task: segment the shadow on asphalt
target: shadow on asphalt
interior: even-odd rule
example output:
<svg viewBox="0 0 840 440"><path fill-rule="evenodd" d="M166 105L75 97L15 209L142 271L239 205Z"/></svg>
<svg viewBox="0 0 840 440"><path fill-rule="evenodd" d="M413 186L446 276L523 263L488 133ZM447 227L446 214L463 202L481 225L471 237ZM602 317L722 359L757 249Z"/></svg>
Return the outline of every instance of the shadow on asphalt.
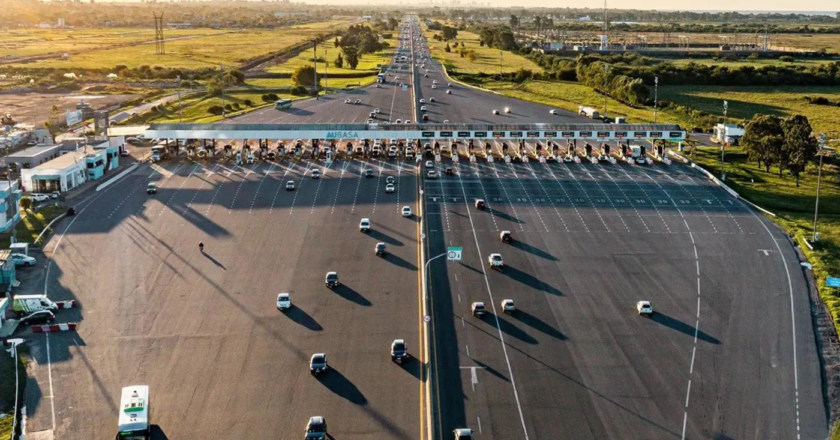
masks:
<svg viewBox="0 0 840 440"><path fill-rule="evenodd" d="M475 268L462 262L459 262L459 264L463 267L476 273L484 275L482 274L485 273L481 270Z"/></svg>
<svg viewBox="0 0 840 440"><path fill-rule="evenodd" d="M216 265L224 270L227 270L225 266L206 252L204 251L201 252L204 257L208 259Z"/></svg>
<svg viewBox="0 0 840 440"><path fill-rule="evenodd" d="M317 331L323 330L323 327L311 316L304 310L298 307L293 306L293 307L285 311L284 314L293 321L302 326L310 330Z"/></svg>
<svg viewBox="0 0 840 440"><path fill-rule="evenodd" d="M508 383L510 379L497 370L480 361L473 359L476 364L481 367L487 372L496 377Z"/></svg>
<svg viewBox="0 0 840 440"><path fill-rule="evenodd" d="M569 375L518 348L509 343L505 342L505 345L513 350L518 352L535 363L539 364L557 374L572 383L586 390L601 399L609 403L644 422L659 429L673 437L680 437L679 433L674 431L654 420L641 415L636 409L625 405L618 401L608 396L603 394L597 390L588 386L577 378ZM498 334L486 330L480 327L470 323L476 329L483 332L494 339L499 340Z"/></svg>
<svg viewBox="0 0 840 440"><path fill-rule="evenodd" d="M507 321L503 315L496 315L498 318L499 327L503 333L520 340L529 344L538 344L538 341L523 330L519 328L511 322ZM493 314L488 313L483 320L488 320L487 323L491 325L495 322Z"/></svg>
<svg viewBox="0 0 840 440"><path fill-rule="evenodd" d="M374 239L378 241L383 242L389 245L398 246L403 246L404 244L403 242L389 236L375 229L371 229L367 234L369 236Z"/></svg>
<svg viewBox="0 0 840 440"><path fill-rule="evenodd" d="M526 243L516 240L514 240L509 244L513 247L519 249L536 256L546 259L550 261L558 261L558 259L552 255L538 248Z"/></svg>
<svg viewBox="0 0 840 440"><path fill-rule="evenodd" d="M331 367L327 373L316 377L319 382L334 393L346 399L352 403L359 405L366 405L368 401L358 388L339 371Z"/></svg>
<svg viewBox="0 0 840 440"><path fill-rule="evenodd" d="M512 222L518 224L522 224L525 223L521 220L508 214L498 210L486 206L485 210L492 215Z"/></svg>
<svg viewBox="0 0 840 440"><path fill-rule="evenodd" d="M386 261L399 267L414 271L418 270L416 266L410 262L402 258L391 253L386 253L382 258Z"/></svg>
<svg viewBox="0 0 840 440"><path fill-rule="evenodd" d="M547 323L532 315L522 310L517 310L512 316L523 323L547 335L560 340L568 340L567 336Z"/></svg>
<svg viewBox="0 0 840 440"><path fill-rule="evenodd" d="M373 304L363 296L353 289L343 284L341 284L331 289L340 296L347 300L358 304L364 306L370 306Z"/></svg>
<svg viewBox="0 0 840 440"><path fill-rule="evenodd" d="M500 272L516 281L538 290L546 292L554 295L563 296L564 294L560 291L537 278L532 275L510 266L506 265Z"/></svg>
<svg viewBox="0 0 840 440"><path fill-rule="evenodd" d="M149 438L152 440L168 440L169 438L163 430L159 425L151 425Z"/></svg>
<svg viewBox="0 0 840 440"><path fill-rule="evenodd" d="M649 319L653 320L653 321L692 337L695 335L695 327L664 314L660 312L656 312L651 315ZM713 344L720 344L719 340L702 331L697 331L697 339Z"/></svg>
<svg viewBox="0 0 840 440"><path fill-rule="evenodd" d="M409 356L408 358L403 361L403 364L397 364L392 361L396 366L408 372L417 379L420 380L420 371L421 365L420 361L413 356Z"/></svg>

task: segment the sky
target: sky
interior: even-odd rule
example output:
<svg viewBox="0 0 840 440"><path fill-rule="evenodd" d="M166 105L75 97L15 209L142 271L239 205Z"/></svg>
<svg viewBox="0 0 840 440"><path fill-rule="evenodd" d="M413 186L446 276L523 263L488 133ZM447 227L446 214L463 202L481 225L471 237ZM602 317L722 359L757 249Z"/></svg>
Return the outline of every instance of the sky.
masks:
<svg viewBox="0 0 840 440"><path fill-rule="evenodd" d="M658 9L668 11L680 10L725 11L757 11L802 12L816 11L833 13L840 11L840 0L798 0L794 2L786 0L625 0L607 0L609 8L652 10ZM492 7L517 7L584 8L603 9L603 0L590 0L581 2L572 0L433 0L413 0L410 5L420 7L433 3L439 5L455 3L467 8L472 4L477 3L481 5L488 4ZM325 4L352 5L371 4L406 5L406 3L395 0L290 0L294 2L302 2L310 4ZM97 0L106 2L123 1L140 1L138 0Z"/></svg>

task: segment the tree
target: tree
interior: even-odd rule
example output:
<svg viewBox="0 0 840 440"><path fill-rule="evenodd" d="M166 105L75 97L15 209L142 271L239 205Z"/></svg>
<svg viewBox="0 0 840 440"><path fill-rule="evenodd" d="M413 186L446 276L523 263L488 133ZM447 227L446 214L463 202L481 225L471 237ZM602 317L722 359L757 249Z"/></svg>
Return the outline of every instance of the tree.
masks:
<svg viewBox="0 0 840 440"><path fill-rule="evenodd" d="M344 60L341 54L342 53L339 53L336 58L334 62L335 67L340 68L338 69L343 68Z"/></svg>
<svg viewBox="0 0 840 440"><path fill-rule="evenodd" d="M211 78L206 82L206 91L208 95L212 96L216 96L221 95L222 91L222 81L219 76L215 76Z"/></svg>
<svg viewBox="0 0 840 440"><path fill-rule="evenodd" d="M467 52L467 58L471 63L476 61L476 58L475 51L471 50Z"/></svg>
<svg viewBox="0 0 840 440"><path fill-rule="evenodd" d="M446 40L451 40L456 38L458 33L458 31L456 28L448 26L444 26L442 29L442 35L445 41Z"/></svg>
<svg viewBox="0 0 840 440"><path fill-rule="evenodd" d="M768 115L756 115L745 125L745 132L741 139L741 143L747 151L749 160L756 161L759 167L764 165L766 173L779 160L784 142L784 132L782 126L782 120L776 116Z"/></svg>
<svg viewBox="0 0 840 440"><path fill-rule="evenodd" d="M305 86L310 87L315 85L315 68L311 65L306 65L296 68L291 77L293 83L297 86ZM320 78L318 78L318 79L320 83Z"/></svg>
<svg viewBox="0 0 840 440"><path fill-rule="evenodd" d="M800 115L796 115L786 119L782 123L782 127L784 134L784 142L782 150L782 158L781 162L791 175L792 174L796 180L796 186L799 187L799 176L805 169L807 165L816 155L819 148L817 140L812 136L812 129L806 116ZM781 164L779 174L781 175L783 166Z"/></svg>
<svg viewBox="0 0 840 440"><path fill-rule="evenodd" d="M492 46L503 50L512 50L516 48L516 44L515 39L513 32L509 29L503 29L495 35L494 40Z"/></svg>
<svg viewBox="0 0 840 440"><path fill-rule="evenodd" d="M392 17L391 17L389 18L388 19L388 29L391 30L395 30L399 26L399 22L396 18Z"/></svg>
<svg viewBox="0 0 840 440"><path fill-rule="evenodd" d="M445 52L449 53L451 52L451 48L449 44L447 42L445 47L445 49L444 47Z"/></svg>
<svg viewBox="0 0 840 440"><path fill-rule="evenodd" d="M358 49L353 46L342 47L344 54L344 59L350 68L354 70L357 66L359 62L359 58Z"/></svg>
<svg viewBox="0 0 840 440"><path fill-rule="evenodd" d="M542 21L542 17L538 15L537 14L534 18L534 22L536 26L537 30L537 36L539 39L540 34Z"/></svg>
<svg viewBox="0 0 840 440"><path fill-rule="evenodd" d="M519 18L516 15L512 14L511 13L509 21L510 27L515 29L516 28L519 26L520 22Z"/></svg>
<svg viewBox="0 0 840 440"><path fill-rule="evenodd" d="M33 201L32 198L26 196L21 198L19 202L20 206L20 208L27 212L31 209L33 205Z"/></svg>

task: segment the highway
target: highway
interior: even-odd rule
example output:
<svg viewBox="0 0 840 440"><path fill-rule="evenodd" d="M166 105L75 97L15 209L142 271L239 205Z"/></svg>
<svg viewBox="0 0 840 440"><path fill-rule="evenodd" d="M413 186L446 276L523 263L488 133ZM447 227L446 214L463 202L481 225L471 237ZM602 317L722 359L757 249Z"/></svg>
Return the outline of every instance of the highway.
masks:
<svg viewBox="0 0 840 440"><path fill-rule="evenodd" d="M448 246L464 247L462 262L433 261L430 266L432 309L436 423L442 433L467 426L480 438L508 439L797 438L824 438L829 434L805 281L795 253L781 230L696 172L684 166L611 164L468 162L463 156L460 163L443 162L437 169L452 165L456 174L423 182L428 258L442 254ZM427 101L431 93L442 102L429 104L430 122L593 122L572 114L549 115L549 108L457 86L452 96L430 90L432 78L446 85L437 62L432 62L428 78L420 76L418 89ZM639 317L635 308L639 300L651 300L655 311L651 318ZM493 252L501 253L506 264L502 270L489 269L486 258ZM471 315L470 304L481 300L491 312L481 319ZM514 314L501 314L501 300L513 299L518 309ZM503 229L512 232L514 243L504 245L498 237ZM511 107L512 115L491 116L489 109ZM474 208L476 198L488 202L486 211Z"/></svg>

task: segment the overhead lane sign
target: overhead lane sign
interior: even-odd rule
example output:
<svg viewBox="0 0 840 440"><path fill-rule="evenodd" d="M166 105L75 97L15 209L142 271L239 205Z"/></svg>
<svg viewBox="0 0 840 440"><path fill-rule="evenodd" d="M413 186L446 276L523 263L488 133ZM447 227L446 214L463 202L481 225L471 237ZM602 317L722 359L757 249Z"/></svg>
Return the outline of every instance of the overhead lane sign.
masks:
<svg viewBox="0 0 840 440"><path fill-rule="evenodd" d="M447 247L447 260L452 261L461 261L462 257L462 247L455 247L449 246L451 247Z"/></svg>

